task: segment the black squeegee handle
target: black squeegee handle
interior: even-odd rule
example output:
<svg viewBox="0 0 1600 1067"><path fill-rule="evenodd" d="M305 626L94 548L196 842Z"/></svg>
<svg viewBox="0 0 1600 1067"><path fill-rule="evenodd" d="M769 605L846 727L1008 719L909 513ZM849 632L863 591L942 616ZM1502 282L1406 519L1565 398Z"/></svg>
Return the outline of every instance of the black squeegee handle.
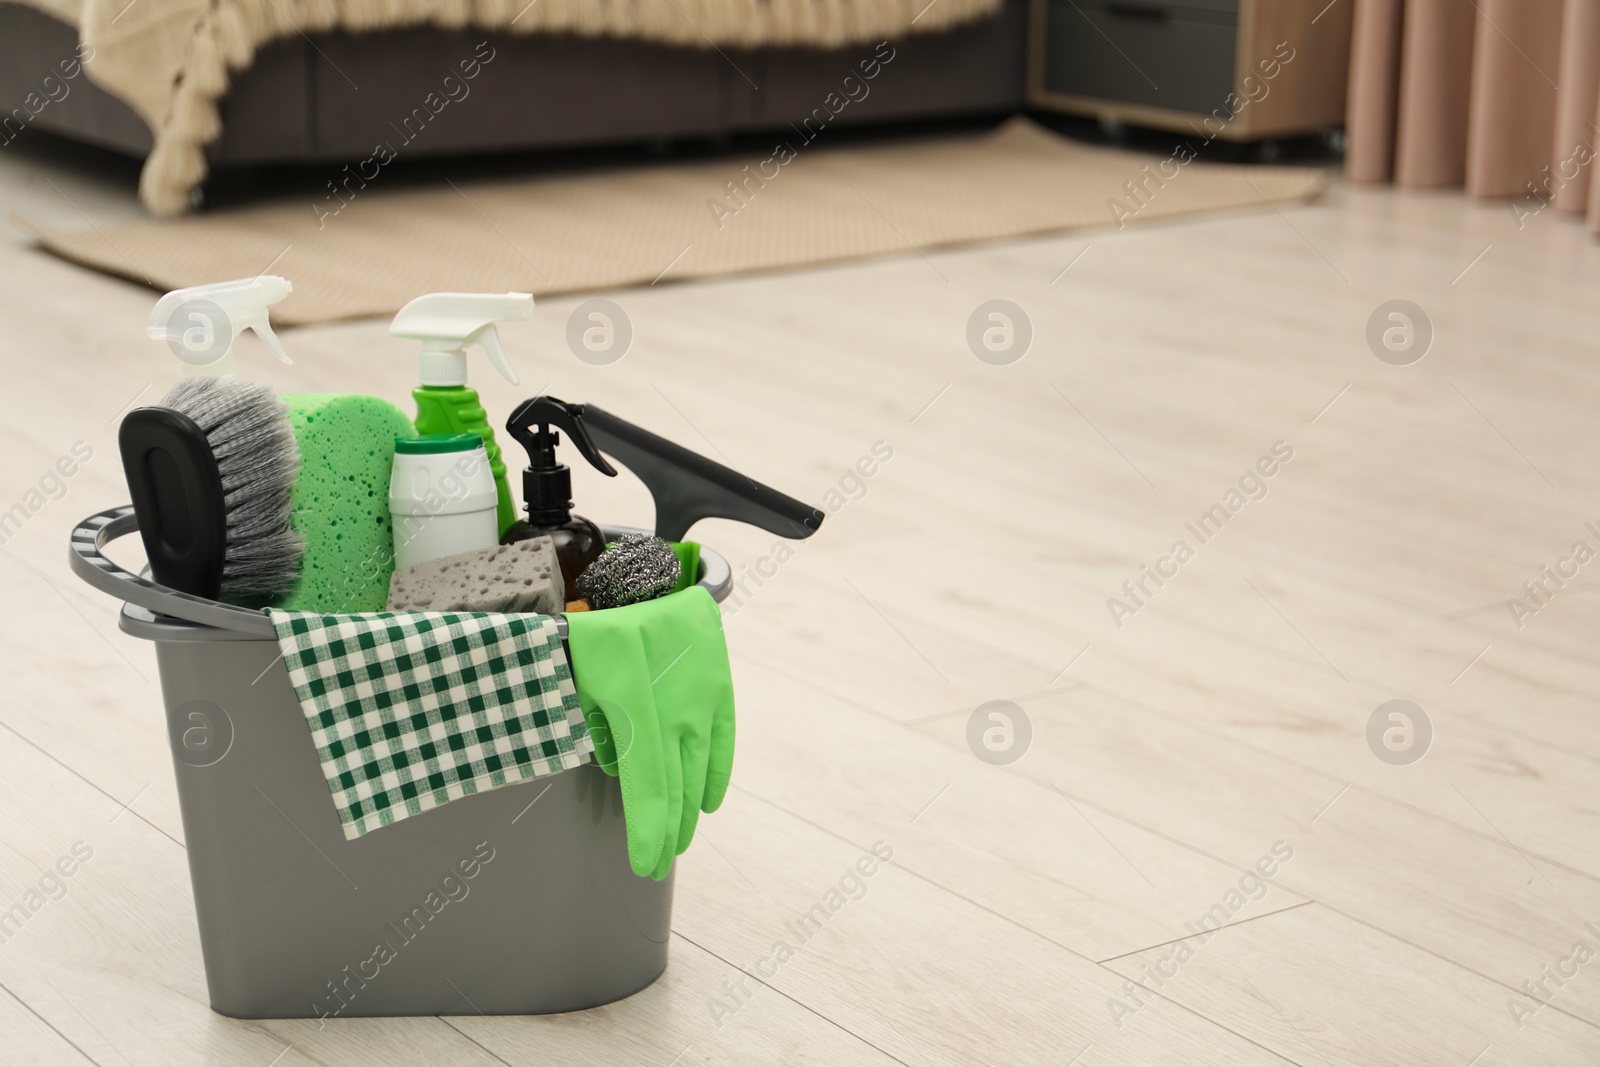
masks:
<svg viewBox="0 0 1600 1067"><path fill-rule="evenodd" d="M752 525L786 539L807 539L824 520L824 512L590 404L585 404L581 416L595 444L637 474L651 492L656 508L655 535L670 541L680 541L694 523L705 518L725 518Z"/></svg>

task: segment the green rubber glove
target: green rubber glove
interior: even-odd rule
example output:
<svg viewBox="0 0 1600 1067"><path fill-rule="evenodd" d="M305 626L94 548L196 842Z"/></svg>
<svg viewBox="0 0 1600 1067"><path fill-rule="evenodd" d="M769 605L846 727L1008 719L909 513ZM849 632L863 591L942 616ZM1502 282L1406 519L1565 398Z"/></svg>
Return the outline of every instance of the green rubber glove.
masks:
<svg viewBox="0 0 1600 1067"><path fill-rule="evenodd" d="M621 608L567 614L569 648L574 680L602 770L620 778L630 862L636 875L665 879L675 856L688 849L701 811L709 813L721 806L730 778L736 732L731 675L719 608L706 590L696 586L650 601Z"/></svg>
<svg viewBox="0 0 1600 1067"><path fill-rule="evenodd" d="M674 591L681 591L696 584L700 573L700 545L695 542L676 542L670 543L680 562L680 577Z"/></svg>

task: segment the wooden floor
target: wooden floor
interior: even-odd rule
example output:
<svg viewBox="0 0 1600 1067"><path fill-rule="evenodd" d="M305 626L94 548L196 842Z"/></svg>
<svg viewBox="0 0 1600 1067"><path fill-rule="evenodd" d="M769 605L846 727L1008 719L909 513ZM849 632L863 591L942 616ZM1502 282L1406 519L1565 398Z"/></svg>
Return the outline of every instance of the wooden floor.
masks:
<svg viewBox="0 0 1600 1067"><path fill-rule="evenodd" d="M1551 211L1518 228L1505 206L1337 186L1321 203L788 274L609 294L633 319L634 348L615 366L581 364L563 341L573 299L549 301L503 338L528 387L599 403L814 502L839 488L824 529L727 615L741 717L734 789L680 865L669 972L630 1000L570 1017L242 1023L209 1011L152 649L118 633L114 605L75 581L64 567L66 532L80 516L126 500L113 438L120 411L165 389L177 366L142 330L154 294L38 254L13 230L0 245L7 394L0 510L19 500L81 439L94 456L1 550L0 911L81 840L94 855L0 952L0 1062L131 1064L977 1064L1541 1065L1600 1063L1600 629L1599 562L1557 588L1541 571L1600 541L1600 359L1600 248ZM283 390L368 390L405 402L414 360L376 321L289 333L294 367L272 365L253 341L240 357ZM103 224L136 211L126 184L44 153L0 157L0 188L10 209L50 222ZM876 842L894 861L730 1015L726 990ZM1437 332L1430 352L1410 367L1381 363L1365 340L1369 315L1392 298L1420 304ZM990 366L967 348L968 315L994 297L1025 308L1035 336L1020 362ZM987 701L1011 701L1032 731L1021 759L995 766L969 746L969 719ZM644 489L577 472L580 510L614 521L648 520ZM1292 454L1209 540L1189 529L1274 448ZM1420 706L1432 730L1397 753L1368 737L1374 711L1397 698ZM775 550L768 534L710 522L697 535L751 568ZM1137 596L1123 592L1183 540L1193 553ZM507 411L519 392L480 372L489 407ZM1541 578L1554 593L1515 616L1506 603ZM893 455L868 478L851 474L877 444Z"/></svg>

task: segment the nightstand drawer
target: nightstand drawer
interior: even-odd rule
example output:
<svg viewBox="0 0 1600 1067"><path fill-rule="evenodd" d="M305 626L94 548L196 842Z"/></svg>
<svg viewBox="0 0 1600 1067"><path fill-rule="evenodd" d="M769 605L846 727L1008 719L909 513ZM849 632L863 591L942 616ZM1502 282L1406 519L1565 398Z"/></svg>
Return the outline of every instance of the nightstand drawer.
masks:
<svg viewBox="0 0 1600 1067"><path fill-rule="evenodd" d="M1221 106L1234 84L1238 0L1184 0L1175 4L1154 0L1047 0L1044 48L1043 88L1049 92L1205 114Z"/></svg>

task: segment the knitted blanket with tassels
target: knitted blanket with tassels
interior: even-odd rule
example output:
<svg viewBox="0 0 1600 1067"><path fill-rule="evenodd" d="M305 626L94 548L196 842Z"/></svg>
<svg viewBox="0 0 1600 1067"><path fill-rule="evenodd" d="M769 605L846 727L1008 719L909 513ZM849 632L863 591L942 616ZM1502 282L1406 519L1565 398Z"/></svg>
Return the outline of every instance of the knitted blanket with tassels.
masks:
<svg viewBox="0 0 1600 1067"><path fill-rule="evenodd" d="M155 214L176 215L189 209L192 191L206 177L205 147L221 133L217 107L235 73L248 67L260 47L280 38L331 31L369 32L419 26L638 38L687 47L842 46L946 29L996 11L1001 0L102 0L22 0L80 29L85 71L94 82L129 105L152 129L154 145L141 174L140 194Z"/></svg>

